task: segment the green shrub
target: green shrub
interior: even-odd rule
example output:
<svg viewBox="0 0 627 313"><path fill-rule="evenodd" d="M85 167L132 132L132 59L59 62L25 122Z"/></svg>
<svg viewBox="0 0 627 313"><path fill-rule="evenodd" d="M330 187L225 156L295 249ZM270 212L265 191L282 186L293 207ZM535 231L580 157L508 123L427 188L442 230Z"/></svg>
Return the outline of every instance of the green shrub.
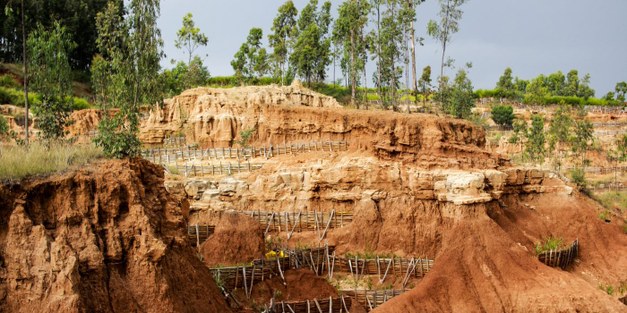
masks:
<svg viewBox="0 0 627 313"><path fill-rule="evenodd" d="M0 87L0 104L8 104L13 103L13 99L11 95L7 89Z"/></svg>
<svg viewBox="0 0 627 313"><path fill-rule="evenodd" d="M80 110L92 108L89 102L86 99L82 98L74 97L73 99L72 106L72 110Z"/></svg>
<svg viewBox="0 0 627 313"><path fill-rule="evenodd" d="M611 220L611 212L608 210L606 209L599 213L598 217L602 220L606 222L610 222Z"/></svg>
<svg viewBox="0 0 627 313"><path fill-rule="evenodd" d="M585 177L585 171L581 168L576 168L570 171L571 178L573 182L574 183L575 183L579 190L582 190L586 189L587 185L587 181Z"/></svg>
<svg viewBox="0 0 627 313"><path fill-rule="evenodd" d="M550 236L543 242L537 243L535 247L535 251L537 255L551 250L555 250L561 248L563 245L563 240L564 239L556 237Z"/></svg>
<svg viewBox="0 0 627 313"><path fill-rule="evenodd" d="M0 75L0 87L5 87L9 88L18 89L20 88L20 86L11 76L7 75Z"/></svg>
<svg viewBox="0 0 627 313"><path fill-rule="evenodd" d="M5 116L0 115L0 138L1 138L8 133L9 129L9 126L7 120L3 117Z"/></svg>
<svg viewBox="0 0 627 313"><path fill-rule="evenodd" d="M492 108L491 113L491 117L495 123L505 128L511 128L514 118L513 110L512 106L506 105L497 105Z"/></svg>

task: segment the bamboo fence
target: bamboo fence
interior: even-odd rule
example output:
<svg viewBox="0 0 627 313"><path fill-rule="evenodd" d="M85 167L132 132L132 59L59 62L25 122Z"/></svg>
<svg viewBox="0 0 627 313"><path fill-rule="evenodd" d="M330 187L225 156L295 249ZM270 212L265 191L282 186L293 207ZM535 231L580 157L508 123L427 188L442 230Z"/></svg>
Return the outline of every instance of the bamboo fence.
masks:
<svg viewBox="0 0 627 313"><path fill-rule="evenodd" d="M312 313L310 312L319 313L346 313L350 312L352 302L350 297L341 294L340 297L335 298L331 297L323 299L318 299L298 301L282 301L271 305L271 312L278 313Z"/></svg>
<svg viewBox="0 0 627 313"><path fill-rule="evenodd" d="M201 225L195 224L197 225L189 225L187 228L187 234L188 238L193 245L198 246L214 233L215 229L215 226L209 225Z"/></svg>
<svg viewBox="0 0 627 313"><path fill-rule="evenodd" d="M325 237L329 230L345 226L352 222L353 218L352 213L331 211L330 212L316 211L278 212L267 211L225 210L211 210L207 213L220 217L225 214L247 215L261 224L264 229L264 236L271 232L285 232L289 241L295 232L316 231L320 241Z"/></svg>
<svg viewBox="0 0 627 313"><path fill-rule="evenodd" d="M342 290L341 294L352 298L361 304L365 307L367 311L370 311L381 305L386 302L392 298L397 296L405 292L405 290L393 290Z"/></svg>
<svg viewBox="0 0 627 313"><path fill-rule="evenodd" d="M142 156L146 159L159 164L193 160L224 160L228 159L247 160L251 158L262 157L268 159L276 155L294 155L298 153L302 153L316 151L343 151L348 149L348 143L345 141L331 141L313 142L303 143L287 143L275 145L271 144L266 146L258 147L234 148L229 147L200 149L196 147L160 148L151 148L142 151Z"/></svg>
<svg viewBox="0 0 627 313"><path fill-rule="evenodd" d="M579 248L578 238L569 247L561 249L553 249L542 253L538 255L539 261L549 266L554 267L559 267L564 269L570 265L574 261L578 254Z"/></svg>

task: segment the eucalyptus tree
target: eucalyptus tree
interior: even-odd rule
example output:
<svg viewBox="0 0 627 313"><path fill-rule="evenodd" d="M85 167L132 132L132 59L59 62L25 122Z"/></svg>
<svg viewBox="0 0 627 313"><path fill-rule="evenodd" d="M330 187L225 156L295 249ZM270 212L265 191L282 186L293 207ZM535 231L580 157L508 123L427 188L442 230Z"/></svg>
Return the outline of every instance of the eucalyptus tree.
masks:
<svg viewBox="0 0 627 313"><path fill-rule="evenodd" d="M41 103L33 107L34 114L38 117L38 126L41 131L42 139L48 141L62 138L64 134L64 128L67 124L71 108L72 82L69 55L76 45L71 39L66 29L57 22L53 24L53 29L46 29L41 25L30 34L27 40L29 67L32 69L30 73L32 88L41 95Z"/></svg>
<svg viewBox="0 0 627 313"><path fill-rule="evenodd" d="M234 59L231 64L235 72L235 76L239 78L242 83L245 80L249 81L257 77L263 76L268 70L267 60L268 58L266 50L262 46L263 32L261 28L252 28L247 37L247 41L242 44L234 56Z"/></svg>
<svg viewBox="0 0 627 313"><path fill-rule="evenodd" d="M463 12L460 8L467 0L439 0L440 6L440 11L439 13L440 19L439 23L433 20L429 21L427 29L429 34L437 40L442 46L440 73L440 78L444 78L444 70L445 64L450 62L445 62L447 44L450 43L452 34L459 32L459 22L462 18Z"/></svg>
<svg viewBox="0 0 627 313"><path fill-rule="evenodd" d="M341 48L341 67L344 73L348 77L351 88L351 104L355 105L356 93L360 78L360 73L364 72L367 59L367 44L365 31L368 21L370 6L368 2L364 0L350 0L343 3L338 10L338 17L334 24L333 33L332 37L336 47Z"/></svg>
<svg viewBox="0 0 627 313"><path fill-rule="evenodd" d="M157 22L160 12L159 0L132 0L128 3L126 19L120 18L120 7L111 2L104 11L98 14L96 21L99 36L97 41L99 49L102 55L97 68L105 73L98 73L97 77L110 77L98 85L103 89L99 92L106 94L106 103L100 104L105 108L112 106L120 109L111 119L107 113L99 125L99 133L95 140L96 144L103 147L105 154L119 158L137 156L140 151L140 142L137 136L139 125L139 105L147 103L154 103L161 99L161 88L159 80L160 60L164 55L162 51L163 43Z"/></svg>
<svg viewBox="0 0 627 313"><path fill-rule="evenodd" d="M206 46L208 42L208 38L205 34L201 32L199 28L195 26L192 13L187 13L183 18L183 24L181 28L177 32L177 38L175 41L175 46L179 49L183 49L187 51L188 57L188 66L191 65L194 51L201 46Z"/></svg>
<svg viewBox="0 0 627 313"><path fill-rule="evenodd" d="M289 58L290 63L296 74L305 79L309 86L314 79L317 83L323 81L326 75L326 68L331 62L331 39L329 35L329 27L332 19L330 14L331 4L329 1L324 2L319 11L317 10L318 4L318 0L311 0L301 11L297 24L298 34L295 40L292 53Z"/></svg>
<svg viewBox="0 0 627 313"><path fill-rule="evenodd" d="M292 41L297 33L296 22L298 11L291 0L288 0L279 8L277 16L274 18L271 32L268 37L270 47L274 50L269 57L272 61L274 68L274 76L281 78L281 84L284 84L288 57L292 49Z"/></svg>

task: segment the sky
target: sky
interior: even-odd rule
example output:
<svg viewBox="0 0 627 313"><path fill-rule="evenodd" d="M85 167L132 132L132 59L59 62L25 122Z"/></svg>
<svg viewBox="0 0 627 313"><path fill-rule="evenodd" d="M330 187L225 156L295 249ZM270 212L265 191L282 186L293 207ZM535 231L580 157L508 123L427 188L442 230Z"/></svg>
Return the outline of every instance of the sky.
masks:
<svg viewBox="0 0 627 313"><path fill-rule="evenodd" d="M627 0L469 0L461 7L464 12L460 25L460 31L452 36L452 41L447 47L447 56L456 60L454 65L461 69L468 61L473 64L469 74L475 88L493 88L506 67L512 67L513 75L524 79L528 79L560 70L565 73L572 69L578 69L581 78L586 72L591 75L591 85L596 91L596 96L601 97L614 88L616 83L627 79ZM159 24L165 44L164 48L167 58L161 63L165 67L172 67L170 60L187 60L185 53L174 46L177 30L182 26L182 18L186 13L191 12L197 25L209 40L208 46L200 48L196 53L202 57L212 76L232 75L231 61L252 27L263 28L265 45L272 22L284 0L162 0ZM425 38L423 46L418 46L416 51L418 76L426 65L432 66L434 81L439 73L441 46L426 34L426 24L431 19L438 19L439 6L437 0L428 0L417 8L416 36ZM298 10L302 9L309 0L293 0ZM375 66L373 61L368 67L368 84L372 84L371 76ZM332 12L336 15L337 8L342 1L332 0ZM455 69L447 69L445 74L454 75ZM328 78L332 79L333 67L328 70ZM338 67L336 79L342 77Z"/></svg>

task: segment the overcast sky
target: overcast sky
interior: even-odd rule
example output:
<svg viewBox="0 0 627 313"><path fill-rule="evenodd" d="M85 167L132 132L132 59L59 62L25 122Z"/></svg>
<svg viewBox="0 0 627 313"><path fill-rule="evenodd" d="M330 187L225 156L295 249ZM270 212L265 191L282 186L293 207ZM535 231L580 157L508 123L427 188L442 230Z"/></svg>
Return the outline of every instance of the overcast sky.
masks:
<svg viewBox="0 0 627 313"><path fill-rule="evenodd" d="M475 88L492 88L506 67L512 67L514 75L526 79L560 70L565 73L572 69L579 69L580 77L589 72L592 77L591 84L599 98L612 89L617 81L627 81L627 0L471 0L462 6L464 14L460 24L460 32L453 35L452 42L447 48L447 54L456 60L456 65L461 67L467 62L474 63L469 75ZM181 26L184 13L192 12L196 23L209 39L209 45L200 49L197 54L206 55L205 64L213 76L232 75L231 60L252 27L261 27L264 31L264 39L267 45L267 35L279 7L285 1L279 0L162 0L160 24L168 61L163 62L164 67L171 67L169 59L186 60L184 53L174 47L176 32ZM439 68L440 47L432 38L426 38L423 46L417 49L418 76L425 65L432 65L434 80ZM426 25L429 19L437 19L439 7L437 0L428 0L418 8L417 36L426 37ZM293 0L299 12L309 0ZM342 0L332 0L334 15ZM372 84L371 73L375 67L371 64L368 85ZM332 67L328 76L332 79ZM455 74L449 69L448 74Z"/></svg>

